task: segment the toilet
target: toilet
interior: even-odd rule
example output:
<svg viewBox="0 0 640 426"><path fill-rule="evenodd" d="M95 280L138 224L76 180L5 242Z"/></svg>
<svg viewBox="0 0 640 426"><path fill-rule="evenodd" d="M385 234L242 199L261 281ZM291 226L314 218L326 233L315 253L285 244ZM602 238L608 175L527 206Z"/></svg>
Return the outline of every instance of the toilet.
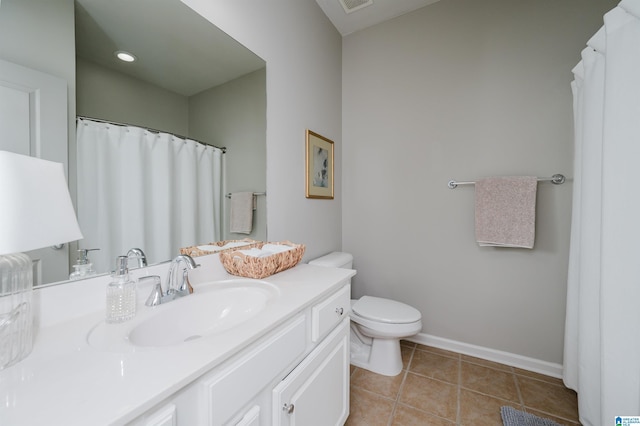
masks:
<svg viewBox="0 0 640 426"><path fill-rule="evenodd" d="M421 313L416 309L406 304L389 299L370 296L363 296L357 300L351 300L351 334L350 341L351 351L350 356L352 365L363 368L378 374L389 376L399 375L403 368L400 346L400 339L414 335L420 332L422 328ZM341 252L333 252L309 262L309 264L326 267L343 268L352 269L353 259L352 254Z"/></svg>

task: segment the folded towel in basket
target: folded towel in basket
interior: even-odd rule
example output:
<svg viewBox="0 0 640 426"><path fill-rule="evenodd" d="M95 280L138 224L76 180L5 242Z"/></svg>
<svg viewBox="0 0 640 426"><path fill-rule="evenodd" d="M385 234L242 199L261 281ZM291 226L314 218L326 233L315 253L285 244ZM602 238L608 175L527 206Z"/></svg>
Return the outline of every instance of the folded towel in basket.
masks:
<svg viewBox="0 0 640 426"><path fill-rule="evenodd" d="M215 252L233 248L246 246L252 243L249 241L235 241L227 243L222 246L214 245L205 245L197 246L197 249L204 251L211 252Z"/></svg>
<svg viewBox="0 0 640 426"><path fill-rule="evenodd" d="M533 248L535 236L535 218L537 183L537 177L521 176L509 177L486 178L478 180L475 185L476 196L475 201L475 229L477 242L482 246Z"/></svg>
<svg viewBox="0 0 640 426"><path fill-rule="evenodd" d="M265 257L284 252L294 249L294 247L286 245L272 244L264 244L261 249L256 248L252 248L248 250L238 250L243 254L248 256L257 257Z"/></svg>
<svg viewBox="0 0 640 426"><path fill-rule="evenodd" d="M250 249L245 250L241 250L237 251L247 256L256 257L265 257L273 255L275 253L267 251L257 248L252 248Z"/></svg>
<svg viewBox="0 0 640 426"><path fill-rule="evenodd" d="M262 246L262 250L274 253L279 253L287 251L294 249L294 247L284 244L266 244Z"/></svg>

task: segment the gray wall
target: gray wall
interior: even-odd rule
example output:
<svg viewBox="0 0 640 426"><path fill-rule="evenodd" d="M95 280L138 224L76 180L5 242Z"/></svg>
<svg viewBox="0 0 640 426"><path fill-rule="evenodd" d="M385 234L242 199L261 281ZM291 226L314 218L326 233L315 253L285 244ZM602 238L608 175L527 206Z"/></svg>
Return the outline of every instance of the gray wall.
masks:
<svg viewBox="0 0 640 426"><path fill-rule="evenodd" d="M367 294L393 298L415 305L423 314L423 334L562 364L563 338L572 183L556 186L544 182L538 185L536 242L534 250L479 248L474 238L474 188L469 186L447 189L449 179L470 180L485 176L520 175L550 176L560 172L571 178L573 171L573 153L571 73L588 38L601 26L603 14L616 5L612 0L513 1L509 0L444 0L411 13L343 38L343 153L344 157L343 248L355 255L354 297Z"/></svg>
<svg viewBox="0 0 640 426"><path fill-rule="evenodd" d="M60 77L67 80L71 83L75 80L74 20L74 5L73 0L58 0L45 2L29 0L3 0L0 4L0 57L5 60ZM75 98L74 92L70 92L70 100Z"/></svg>
<svg viewBox="0 0 640 426"><path fill-rule="evenodd" d="M0 4L0 59L11 62L59 77L67 81L68 89L69 145L75 147L75 115L76 105L75 96L76 90L75 77L74 4L73 0L36 1L32 0L3 0ZM69 158L69 163L73 163L75 159L75 152ZM73 187L73 179L70 183Z"/></svg>
<svg viewBox="0 0 640 426"><path fill-rule="evenodd" d="M77 57L77 73L76 77L77 97L77 115L84 116L156 129L180 135L186 136L188 131L189 102L187 97L96 64Z"/></svg>
<svg viewBox="0 0 640 426"><path fill-rule="evenodd" d="M288 240L307 245L305 258L308 259L341 247L342 224L341 219L342 201L341 84L341 49L342 39L314 0L239 1L235 0L182 0L267 62L267 224L269 240ZM335 200L306 199L304 186L305 129L310 129L334 141L336 159Z"/></svg>
<svg viewBox="0 0 640 426"><path fill-rule="evenodd" d="M225 158L227 182L225 192L266 192L266 89L265 84L266 70L264 68L224 84L200 93L189 98L189 136L219 146L225 145L228 149ZM256 197L257 207L254 213L254 224L251 234L230 234L229 229L229 202L225 197L225 213L222 227L224 239L239 239L247 237L259 240L266 240L266 196Z"/></svg>

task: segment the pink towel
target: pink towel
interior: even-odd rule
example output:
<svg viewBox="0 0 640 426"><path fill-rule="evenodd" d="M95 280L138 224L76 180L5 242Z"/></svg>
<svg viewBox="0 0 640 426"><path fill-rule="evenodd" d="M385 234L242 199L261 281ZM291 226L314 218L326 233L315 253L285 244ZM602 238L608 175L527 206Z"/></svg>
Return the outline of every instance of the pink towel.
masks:
<svg viewBox="0 0 640 426"><path fill-rule="evenodd" d="M535 214L537 183L537 177L521 176L517 177L506 177L486 178L478 180L475 185L476 194L475 203L475 217L476 239L480 246L515 247L533 249L535 234Z"/></svg>

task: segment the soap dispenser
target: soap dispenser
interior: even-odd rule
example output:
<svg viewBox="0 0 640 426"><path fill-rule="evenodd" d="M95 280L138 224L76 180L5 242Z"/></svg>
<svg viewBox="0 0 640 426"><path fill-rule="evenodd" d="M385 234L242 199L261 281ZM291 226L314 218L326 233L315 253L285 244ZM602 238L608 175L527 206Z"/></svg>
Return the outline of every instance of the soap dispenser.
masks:
<svg viewBox="0 0 640 426"><path fill-rule="evenodd" d="M70 280L75 280L91 276L96 274L96 272L93 268L93 264L89 261L88 256L88 252L91 251L100 250L97 248L93 249L81 249L77 250L79 254L78 255L76 262L73 266L74 270L69 276Z"/></svg>
<svg viewBox="0 0 640 426"><path fill-rule="evenodd" d="M116 269L112 275L113 280L108 284L106 292L106 323L120 323L133 318L136 313L136 284L134 280L130 279L127 265L128 261L128 256L118 256L116 260Z"/></svg>

